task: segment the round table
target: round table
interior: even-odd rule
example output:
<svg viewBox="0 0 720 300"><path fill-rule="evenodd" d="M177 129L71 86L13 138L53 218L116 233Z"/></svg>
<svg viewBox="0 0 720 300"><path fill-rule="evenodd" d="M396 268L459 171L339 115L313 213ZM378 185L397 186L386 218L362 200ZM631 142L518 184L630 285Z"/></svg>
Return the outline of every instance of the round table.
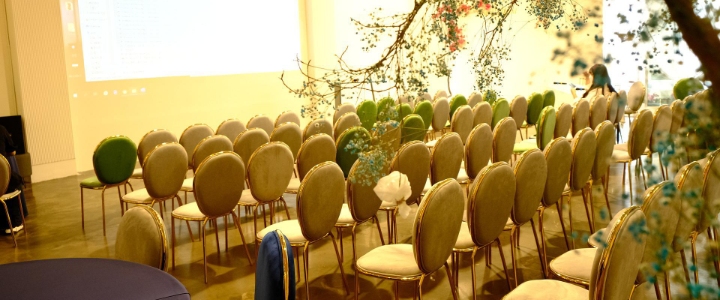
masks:
<svg viewBox="0 0 720 300"><path fill-rule="evenodd" d="M103 299L107 300L116 299L154 299L175 300L190 299L190 295L182 284L172 276L161 270L144 265L120 260L87 258L39 260L0 265L0 299L7 299Z"/></svg>

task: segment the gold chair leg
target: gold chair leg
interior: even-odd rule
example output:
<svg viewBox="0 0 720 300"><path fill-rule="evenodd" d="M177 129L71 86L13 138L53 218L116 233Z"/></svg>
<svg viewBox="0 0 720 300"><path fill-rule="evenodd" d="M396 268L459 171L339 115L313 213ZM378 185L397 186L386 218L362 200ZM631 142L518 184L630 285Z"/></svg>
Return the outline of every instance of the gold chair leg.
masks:
<svg viewBox="0 0 720 300"><path fill-rule="evenodd" d="M518 270L517 266L516 249L516 244L517 242L515 237L516 235L517 226L513 226L511 230L510 236L511 248L511 256L513 268L515 288L516 287L518 286Z"/></svg>
<svg viewBox="0 0 720 300"><path fill-rule="evenodd" d="M381 244L384 245L385 245L385 243L379 220L378 219L376 214L375 216L373 216L374 221L377 227L379 235L381 240Z"/></svg>
<svg viewBox="0 0 720 300"><path fill-rule="evenodd" d="M118 184L117 189L119 198L119 202L120 206L121 218L124 214L123 205L122 196L120 188L120 187Z"/></svg>
<svg viewBox="0 0 720 300"><path fill-rule="evenodd" d="M388 244L393 244L392 237L392 225L391 212L388 210L386 210L386 214L388 233Z"/></svg>
<svg viewBox="0 0 720 300"><path fill-rule="evenodd" d="M642 177L643 175L643 181L644 187L647 191L648 186L647 185L647 180L644 168L643 167L642 158L639 158L638 160L641 171Z"/></svg>
<svg viewBox="0 0 720 300"><path fill-rule="evenodd" d="M506 281L508 286L508 290L512 290L509 274L507 267L503 250L499 239L498 237L495 241L497 244L498 249L502 264L506 278ZM491 252L492 249L492 245L488 247Z"/></svg>
<svg viewBox="0 0 720 300"><path fill-rule="evenodd" d="M547 249L545 233L543 221L543 217L546 206L542 206L539 213L538 217L542 248L541 263L543 266L544 272L543 274L546 279L548 277L548 273L547 271L548 267L547 258Z"/></svg>
<svg viewBox="0 0 720 300"><path fill-rule="evenodd" d="M571 249L575 249L575 239L573 236L574 232L575 234L573 227L572 208L571 203L572 205L572 195L571 193L568 197L568 208L569 220L569 224L571 235L570 239L571 243ZM561 199L562 201L562 196Z"/></svg>
<svg viewBox="0 0 720 300"><path fill-rule="evenodd" d="M472 289L473 299L476 299L476 272L475 267L476 269L475 260L475 256L478 249L479 248L475 247L474 248L471 255L471 271L472 285L471 283ZM491 244L488 248L489 248L493 247L492 246Z"/></svg>
<svg viewBox="0 0 720 300"><path fill-rule="evenodd" d="M607 183L609 180L609 173L606 173L606 175L602 177L602 181L605 199L608 210L608 220L612 218L613 215L611 209L609 201L608 192Z"/></svg>
<svg viewBox="0 0 720 300"><path fill-rule="evenodd" d="M393 234L393 241L396 243L398 243L398 239L397 220L397 215L398 209L397 207L393 210L392 214L392 218Z"/></svg>
<svg viewBox="0 0 720 300"><path fill-rule="evenodd" d="M451 292L454 300L458 300L457 290L455 286L452 284L453 280L454 280L447 262L445 262L445 268L451 288Z"/></svg>
<svg viewBox="0 0 720 300"><path fill-rule="evenodd" d="M174 219L175 219L172 215L171 217L171 235L172 259L171 257L172 263L172 268L174 271L175 267L175 255L176 237L175 232Z"/></svg>
<svg viewBox="0 0 720 300"><path fill-rule="evenodd" d="M201 237L203 248L203 254L204 274L204 279L206 285L208 282L207 262L206 247L206 235L205 237L206 231L206 224L208 220L209 219L206 219L201 222L202 223L201 228Z"/></svg>
<svg viewBox="0 0 720 300"><path fill-rule="evenodd" d="M104 194L106 187L104 186L102 190L101 196L102 204L102 210L103 228L103 236L106 236L106 229L105 210L105 201Z"/></svg>
<svg viewBox="0 0 720 300"><path fill-rule="evenodd" d="M691 244L692 258L694 266L694 268L695 284L699 284L699 276L698 272L699 266L697 261L696 242L697 239L699 235L699 232L693 232L691 236Z"/></svg>
<svg viewBox="0 0 720 300"><path fill-rule="evenodd" d="M13 240L14 244L16 248L18 247L15 234L9 213L9 210L5 202L6 201L0 201L1 202L5 210L6 215L9 227ZM22 211L22 206L20 208Z"/></svg>
<svg viewBox="0 0 720 300"><path fill-rule="evenodd" d="M225 216L223 216L224 221L225 241L226 251L227 253L229 249L228 242L228 219L226 214Z"/></svg>
<svg viewBox="0 0 720 300"><path fill-rule="evenodd" d="M590 199L590 204L588 204L588 200L586 195L587 191L586 192L584 187L581 191L582 196L587 218L589 225L591 235L593 232L594 234L594 217L591 213L588 206L592 207L592 199Z"/></svg>
<svg viewBox="0 0 720 300"><path fill-rule="evenodd" d="M217 222L217 218L211 220L212 224L215 228L216 244L217 248L217 252L218 260L221 258L220 253L219 234L219 228Z"/></svg>
<svg viewBox="0 0 720 300"><path fill-rule="evenodd" d="M25 218L22 203L22 201L19 194L18 196L16 196L20 210L21 214L23 230L25 235L26 241L27 243L28 231L29 231L28 228L25 223Z"/></svg>
<svg viewBox="0 0 720 300"><path fill-rule="evenodd" d="M84 189L81 185L80 189L81 193L81 223L83 231L84 231Z"/></svg>
<svg viewBox="0 0 720 300"><path fill-rule="evenodd" d="M347 294L349 295L350 293L349 286L346 279L345 273L343 267L342 261L339 254L337 244L334 236L330 231L329 235L331 236L335 250L338 261L339 267L341 274L344 286Z"/></svg>
<svg viewBox="0 0 720 300"><path fill-rule="evenodd" d="M711 227L708 228L707 233L709 238L713 243L717 243L718 239L717 232L715 228L711 226ZM720 275L720 263L717 259L713 259L713 263L715 268L716 274ZM718 248L714 248L716 249L714 255L717 258L720 254L717 249ZM718 276L717 279L718 286L720 289L720 276Z"/></svg>
<svg viewBox="0 0 720 300"><path fill-rule="evenodd" d="M308 300L310 299L309 282L309 242L306 242L304 246L303 252L304 272L305 279L306 299Z"/></svg>
<svg viewBox="0 0 720 300"><path fill-rule="evenodd" d="M627 165L628 173L629 187L630 193L630 197L631 205L633 205L633 200L634 202L633 195L633 188L632 179L634 175L634 174L631 169L631 166L632 162L628 162Z"/></svg>
<svg viewBox="0 0 720 300"><path fill-rule="evenodd" d="M688 269L687 265L686 256L684 249L682 250L680 250L682 263L683 268L686 281L687 282L689 283L690 282L690 278Z"/></svg>
<svg viewBox="0 0 720 300"><path fill-rule="evenodd" d="M671 291L669 277L669 275L666 271L664 274L665 288L666 294L666 298L667 300L671 300ZM689 280L688 281L689 283Z"/></svg>
<svg viewBox="0 0 720 300"><path fill-rule="evenodd" d="M543 256L536 231L536 227L535 226L534 221L531 217L530 222L532 228L533 234L535 240L536 248L538 252L539 259L541 267L541 270L543 274L544 278L547 278L546 273L547 273L545 268Z"/></svg>
<svg viewBox="0 0 720 300"><path fill-rule="evenodd" d="M357 269L357 261L356 240L356 231L357 222L355 222L352 227L351 229L352 243L353 257L353 261L352 261L354 273L355 287L355 299L357 300L359 296L359 276L360 274ZM382 238L382 233L381 236Z"/></svg>
<svg viewBox="0 0 720 300"><path fill-rule="evenodd" d="M564 223L564 217L563 217L561 201L560 201L556 203L556 207L558 214L561 227L564 236L564 240L566 244L568 251L571 249L568 241L568 237L566 231Z"/></svg>
<svg viewBox="0 0 720 300"><path fill-rule="evenodd" d="M417 286L416 294L418 295L418 299L421 300L423 299L422 292L422 284L425 278L425 277L424 273L420 278L418 282L416 288Z"/></svg>
<svg viewBox="0 0 720 300"><path fill-rule="evenodd" d="M344 249L342 232L342 228L338 227L335 228L338 234L338 237L340 245L339 253L340 261L343 262L344 260Z"/></svg>
<svg viewBox="0 0 720 300"><path fill-rule="evenodd" d="M231 214L234 220L234 222L240 234L243 245L250 265L253 265L253 261L251 258L247 244L245 240L244 235L241 228L238 216L233 212L231 212ZM259 245L256 245L256 249L259 248ZM297 267L299 270L299 264L298 262ZM298 272L298 276L299 278L299 274Z"/></svg>
<svg viewBox="0 0 720 300"><path fill-rule="evenodd" d="M186 225L187 225L191 240L191 242L195 243L194 242L194 239L193 234L189 221L186 220ZM179 207L182 206L182 202L181 198L177 195L173 197L177 199L177 200Z"/></svg>
<svg viewBox="0 0 720 300"><path fill-rule="evenodd" d="M290 220L291 219L287 205L286 201L285 200L283 196L282 198L281 196L280 201L283 203L287 218L287 220Z"/></svg>

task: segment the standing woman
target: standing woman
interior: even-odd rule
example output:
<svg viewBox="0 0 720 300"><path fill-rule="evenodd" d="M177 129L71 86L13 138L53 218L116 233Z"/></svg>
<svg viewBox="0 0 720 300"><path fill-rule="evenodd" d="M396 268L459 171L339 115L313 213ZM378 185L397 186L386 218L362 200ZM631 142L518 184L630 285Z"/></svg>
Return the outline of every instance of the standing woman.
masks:
<svg viewBox="0 0 720 300"><path fill-rule="evenodd" d="M585 82L590 84L585 89L585 93L579 98L584 98L593 97L597 95L609 96L611 93L616 92L611 83L607 69L603 64L596 64L584 73ZM572 85L571 92L574 99L578 99L576 92L575 85Z"/></svg>
<svg viewBox="0 0 720 300"><path fill-rule="evenodd" d="M4 126L0 125L0 153L6 158L10 165L11 169L11 174L7 192L11 192L15 190L20 190L21 192L19 196L21 200L23 212L25 216L28 216L28 212L23 190L24 183L22 178L19 174L19 170L15 155L16 153L16 148L7 129ZM22 215L17 201L7 201L6 203L11 220L13 225L18 225L13 228L13 231L17 232L23 229L22 220ZM10 228L8 228L7 216L2 212L0 212L0 233L10 234Z"/></svg>

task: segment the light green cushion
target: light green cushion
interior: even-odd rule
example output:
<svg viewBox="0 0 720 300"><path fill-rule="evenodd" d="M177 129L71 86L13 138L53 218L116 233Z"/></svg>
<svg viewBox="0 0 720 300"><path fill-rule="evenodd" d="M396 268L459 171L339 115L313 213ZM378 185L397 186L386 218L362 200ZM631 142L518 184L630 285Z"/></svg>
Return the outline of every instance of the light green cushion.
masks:
<svg viewBox="0 0 720 300"><path fill-rule="evenodd" d="M371 130L373 126L377 120L378 109L376 103L371 100L366 100L358 105L357 110L358 117L359 117L363 127L367 130Z"/></svg>
<svg viewBox="0 0 720 300"><path fill-rule="evenodd" d="M541 150L544 150L546 145L552 141L554 137L554 131L556 120L556 115L554 107L548 106L542 110L538 126L538 133L537 137L538 139L538 143L537 147Z"/></svg>
<svg viewBox="0 0 720 300"><path fill-rule="evenodd" d="M357 126L346 130L337 140L336 149L336 158L338 165L341 167L346 179L353 165L358 158L360 152L367 150L371 142L371 134L363 127ZM348 148L348 147L352 142L352 146Z"/></svg>
<svg viewBox="0 0 720 300"><path fill-rule="evenodd" d="M405 103L404 103L397 106L396 107L397 115L397 119L395 119L399 122L402 121L405 117L413 113L412 109L409 104Z"/></svg>
<svg viewBox="0 0 720 300"><path fill-rule="evenodd" d="M496 102L497 96L497 95L494 91L490 90L489 90L487 91L486 91L483 97L483 99L487 102L492 105Z"/></svg>
<svg viewBox="0 0 720 300"><path fill-rule="evenodd" d="M460 106L467 105L467 101L465 97L462 95L458 94L453 97L450 102L450 120L452 120L452 117L456 109L460 107Z"/></svg>
<svg viewBox="0 0 720 300"><path fill-rule="evenodd" d="M390 120L397 120L396 112L394 111L395 101L392 97L386 97L379 100L377 104L377 119L382 122Z"/></svg>
<svg viewBox="0 0 720 300"><path fill-rule="evenodd" d="M99 181L97 177L93 176L94 177L87 178L81 181L80 185L83 187L94 188L98 188L104 186L104 184Z"/></svg>
<svg viewBox="0 0 720 300"><path fill-rule="evenodd" d="M537 93L532 93L529 97L528 103L527 118L527 123L531 125L537 124L541 111L543 107L543 103L544 101L543 96Z"/></svg>
<svg viewBox="0 0 720 300"><path fill-rule="evenodd" d="M498 122L504 118L509 116L510 112L510 108L509 104L506 99L502 98L495 102L492 111L493 109L492 127L495 128L495 126Z"/></svg>
<svg viewBox="0 0 720 300"><path fill-rule="evenodd" d="M555 94L553 90L546 90L543 94L543 99L544 99L543 103L543 107L547 107L549 106L554 107L555 103Z"/></svg>
<svg viewBox="0 0 720 300"><path fill-rule="evenodd" d="M115 184L125 181L130 178L135 168L137 157L137 149L134 143L128 138L124 136L114 136L105 139L98 145L93 156L93 165L99 181L106 184Z"/></svg>
<svg viewBox="0 0 720 300"><path fill-rule="evenodd" d="M674 94L676 99L682 100L686 97L694 94L703 90L704 90L704 86L702 84L698 79L694 78L686 78L678 81L675 85L673 89Z"/></svg>
<svg viewBox="0 0 720 300"><path fill-rule="evenodd" d="M422 141L425 135L426 128L423 120L421 116L414 114L410 114L404 118L401 125L402 139L402 144L412 141Z"/></svg>
<svg viewBox="0 0 720 300"><path fill-rule="evenodd" d="M529 150L533 149L537 149L538 147L536 139L526 139L516 144L515 143L513 150L514 153L518 154L523 153Z"/></svg>
<svg viewBox="0 0 720 300"><path fill-rule="evenodd" d="M414 114L421 116L425 125L425 129L428 130L431 124L433 116L433 107L431 102L426 100L421 102L415 107Z"/></svg>

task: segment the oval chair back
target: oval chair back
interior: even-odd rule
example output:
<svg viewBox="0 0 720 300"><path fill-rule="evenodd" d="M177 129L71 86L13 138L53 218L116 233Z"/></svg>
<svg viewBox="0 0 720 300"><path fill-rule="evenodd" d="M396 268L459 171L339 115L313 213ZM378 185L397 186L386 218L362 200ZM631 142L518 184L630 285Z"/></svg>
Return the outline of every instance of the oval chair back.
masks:
<svg viewBox="0 0 720 300"><path fill-rule="evenodd" d="M446 98L441 98L436 100L433 104L433 118L431 123L432 127L435 131L439 131L443 129L448 121L449 118L450 106Z"/></svg>
<svg viewBox="0 0 720 300"><path fill-rule="evenodd" d="M430 176L430 181L433 185L441 181L449 178L456 179L460 169L463 158L464 149L462 141L460 137L457 133L447 133L441 137L433 148L431 153Z"/></svg>
<svg viewBox="0 0 720 300"><path fill-rule="evenodd" d="M307 173L315 166L326 161L334 162L336 159L336 152L335 143L330 135L324 134L316 134L305 141L298 152L297 160L298 178L302 181Z"/></svg>
<svg viewBox="0 0 720 300"><path fill-rule="evenodd" d="M468 104L466 98L462 95L455 95L450 101L450 119L452 120L453 116L457 109Z"/></svg>
<svg viewBox="0 0 720 300"><path fill-rule="evenodd" d="M199 164L209 156L215 153L219 152L228 151L232 151L233 147L232 143L226 136L222 135L214 135L204 139L198 144L193 152L192 161L193 172L197 171Z"/></svg>
<svg viewBox="0 0 720 300"><path fill-rule="evenodd" d="M205 124L196 124L190 126L184 130L179 139L179 143L185 148L188 159L188 168L192 170L192 156L195 149L200 142L204 139L215 134L212 128Z"/></svg>
<svg viewBox="0 0 720 300"><path fill-rule="evenodd" d="M483 99L491 105L493 106L497 99L497 95L495 91L489 90L487 90L483 95Z"/></svg>
<svg viewBox="0 0 720 300"><path fill-rule="evenodd" d="M397 104L404 104L404 103L408 104L412 107L414 108L414 103L418 101L412 100L411 101L410 96L406 95L400 95L397 100Z"/></svg>
<svg viewBox="0 0 720 300"><path fill-rule="evenodd" d="M433 102L434 102L434 100L430 94L426 92L423 92L419 94L418 97L421 101L423 100L427 100Z"/></svg>
<svg viewBox="0 0 720 300"><path fill-rule="evenodd" d="M349 103L345 103L335 109L333 116L333 124L335 124L339 118L349 112L356 113L356 109L354 105Z"/></svg>
<svg viewBox="0 0 720 300"><path fill-rule="evenodd" d="M465 168L469 179L474 180L476 176L480 173L483 168L487 166L492 156L492 145L493 133L488 124L482 124L475 127L469 136L465 148Z"/></svg>
<svg viewBox="0 0 720 300"><path fill-rule="evenodd" d="M369 161L365 161L357 160L351 169L347 182L347 204L352 217L354 221L359 223L364 222L375 216L381 204L381 200L373 190L377 185L377 181L371 179L368 185L363 178L372 175L365 174L372 166L362 166L362 164L369 164ZM387 175L383 171L380 175L380 177Z"/></svg>
<svg viewBox="0 0 720 300"><path fill-rule="evenodd" d="M404 137L402 129L402 122L397 123L393 122L385 122L380 125L385 127L385 131L377 130L372 131L372 143L375 145L381 145L389 153L394 153L400 148ZM412 114L405 117L406 118L413 116L412 121L408 119L408 127L421 128L419 127L413 126L409 123L417 123L419 126L419 120L414 117L418 116ZM420 134L415 128L415 135L411 137L423 139L425 133L424 129ZM374 128L381 128L379 125Z"/></svg>
<svg viewBox="0 0 720 300"><path fill-rule="evenodd" d="M252 195L258 202L273 201L282 197L291 180L293 174L294 164L292 153L288 146L281 142L270 142L259 147L252 155L247 165L247 174L248 188L250 188Z"/></svg>
<svg viewBox="0 0 720 300"><path fill-rule="evenodd" d="M377 102L378 111L377 109L377 119L382 122L385 122L391 120L396 120L397 118L396 113L397 115L396 106L395 101L390 97L386 97L381 99Z"/></svg>
<svg viewBox="0 0 720 300"><path fill-rule="evenodd" d="M656 111L653 117L653 126L649 144L649 148L651 152L656 153L660 152L660 143L666 137L665 135L670 132L672 124L672 112L671 108L667 105L661 105Z"/></svg>
<svg viewBox="0 0 720 300"><path fill-rule="evenodd" d="M647 281L646 275L652 276L656 276L658 271L649 266L653 264L665 265L665 261L661 261L657 255L657 250L662 248L672 241L675 233L680 216L679 212L680 208L680 202L678 198L672 199L665 195L667 189L674 183L671 181L665 181L650 187L644 192L643 199L642 210L646 216L656 220L647 223L647 228L648 232L645 253L642 260L642 264L649 265L643 271L638 273L638 282L643 282ZM603 236L603 243L605 238Z"/></svg>
<svg viewBox="0 0 720 300"><path fill-rule="evenodd" d="M279 115L278 116L275 121L275 127L277 127L282 124L290 122L300 126L300 118L298 114L292 111L288 110L283 112Z"/></svg>
<svg viewBox="0 0 720 300"><path fill-rule="evenodd" d="M569 186L573 191L582 190L590 177L594 163L596 154L597 144L596 138L594 132L589 128L585 128L577 133L572 144L572 159Z"/></svg>
<svg viewBox="0 0 720 300"><path fill-rule="evenodd" d="M302 182L297 197L297 210L298 220L303 236L310 242L318 240L326 236L334 227L340 214L345 196L345 178L342 171L338 165L332 162L326 162L315 166L308 173Z"/></svg>
<svg viewBox="0 0 720 300"><path fill-rule="evenodd" d="M548 172L548 166L542 151L538 149L532 149L523 153L515 166L514 171L516 185L513 208L512 206L511 219L517 225L521 225L531 220L537 211L542 199L547 178Z"/></svg>
<svg viewBox="0 0 720 300"><path fill-rule="evenodd" d="M369 146L371 142L371 134L361 126L357 126L349 129L342 133L336 141L336 161L345 175L345 176L349 175L349 172L352 166L359 157L360 147ZM352 148L348 148L348 146L352 146L356 146Z"/></svg>
<svg viewBox="0 0 720 300"><path fill-rule="evenodd" d="M425 131L429 129L432 123L433 117L433 104L426 100L425 101L419 102L415 108L413 113L420 116L422 118L424 126L425 126Z"/></svg>
<svg viewBox="0 0 720 300"><path fill-rule="evenodd" d="M177 195L181 188L186 174L188 157L183 147L177 143L163 143L155 148L146 156L143 168L143 181L149 195L154 199L168 199Z"/></svg>
<svg viewBox="0 0 720 300"><path fill-rule="evenodd" d="M537 124L542 108L543 108L544 100L541 94L537 93L533 93L529 96L526 121L528 125L533 125Z"/></svg>
<svg viewBox="0 0 720 300"><path fill-rule="evenodd" d="M641 223L646 222L645 216L638 207L634 206L617 215L611 222L616 224L609 234L607 246L599 248L595 255L589 290L590 299L630 299L636 277L632 275L638 273L645 246L645 235L637 235L635 228Z"/></svg>
<svg viewBox="0 0 720 300"><path fill-rule="evenodd" d="M513 119L508 116L497 123L493 132L493 147L492 162L497 162L504 161L509 163L512 157L514 146L515 144L517 127Z"/></svg>
<svg viewBox="0 0 720 300"><path fill-rule="evenodd" d="M254 128L260 128L264 130L268 135L270 135L274 129L275 125L273 121L268 116L262 115L256 115L249 120L247 124L247 128L249 129Z"/></svg>
<svg viewBox="0 0 720 300"><path fill-rule="evenodd" d="M698 162L693 162L682 167L675 177L675 182L677 190L676 194L680 202L680 211L684 213L680 218L672 242L672 247L675 252L678 252L684 248L684 244L689 240L690 234L695 227L696 223L687 216L701 216L702 202L701 196L702 192L704 171Z"/></svg>
<svg viewBox="0 0 720 300"><path fill-rule="evenodd" d="M412 203L417 202L420 198L426 182L430 174L431 156L430 151L426 145L420 141L412 141L402 145L393 159L391 163L390 172L397 171L407 176L410 184L412 193L407 202Z"/></svg>
<svg viewBox="0 0 720 300"><path fill-rule="evenodd" d="M607 119L607 101L605 97L600 94L592 99L591 108L590 107L589 126L591 128L596 128L599 124Z"/></svg>
<svg viewBox="0 0 720 300"><path fill-rule="evenodd" d="M652 132L653 114L647 109L639 112L637 118L633 121L629 135L628 142L628 153L632 160L638 159L644 152L648 148Z"/></svg>
<svg viewBox="0 0 720 300"><path fill-rule="evenodd" d="M464 191L458 182L453 179L446 179L434 185L426 194L420 204L414 221L412 239L414 256L418 266L423 274L428 274L436 271L445 264L453 249L461 228L464 208Z"/></svg>
<svg viewBox="0 0 720 300"><path fill-rule="evenodd" d="M3 160L0 163L0 195L4 195L8 193L9 192L14 192L12 191L8 191L10 176L11 178L11 168L9 163L6 158L2 156Z"/></svg>
<svg viewBox="0 0 720 300"><path fill-rule="evenodd" d="M270 137L270 141L279 141L285 143L290 149L293 155L293 159L296 159L299 150L302 144L302 135L300 127L297 124L290 122L279 125L275 128Z"/></svg>
<svg viewBox="0 0 720 300"><path fill-rule="evenodd" d="M405 117L404 117L400 125L401 129L401 140L403 144L412 141L422 141L425 135L425 125L421 116L415 114L411 114ZM392 130L396 130L396 128L387 128L388 131ZM389 134L390 132L385 133Z"/></svg>
<svg viewBox="0 0 720 300"><path fill-rule="evenodd" d="M102 184L118 184L127 181L131 176L134 170L137 159L137 149L134 143L128 137L119 135L109 137L100 142L97 146L93 154L93 166L96 177Z"/></svg>
<svg viewBox="0 0 720 300"><path fill-rule="evenodd" d="M448 98L450 96L447 91L441 90L437 90L433 98L433 100L436 100L440 98Z"/></svg>
<svg viewBox="0 0 720 300"><path fill-rule="evenodd" d="M476 92L472 92L468 98L468 105L472 108L473 108L480 103L483 102L483 98L481 93Z"/></svg>
<svg viewBox="0 0 720 300"><path fill-rule="evenodd" d="M577 132L589 126L589 122L590 108L589 102L585 99L580 99L574 104L572 117L571 130L572 136L575 136Z"/></svg>
<svg viewBox="0 0 720 300"><path fill-rule="evenodd" d="M505 99L498 99L492 106L492 114L493 112L491 127L494 129L500 121L510 116L510 107L508 103Z"/></svg>
<svg viewBox="0 0 720 300"><path fill-rule="evenodd" d="M683 123L684 115L684 104L682 100L676 100L671 103L672 120L670 130L670 134L676 134L679 129Z"/></svg>
<svg viewBox="0 0 720 300"><path fill-rule="evenodd" d="M303 132L303 142L305 141L313 135L322 133L334 138L333 131L333 126L327 119L321 118L323 119L315 119L308 123L305 128Z"/></svg>
<svg viewBox="0 0 720 300"><path fill-rule="evenodd" d="M402 119L408 115L412 114L413 111L410 105L405 103L406 104L400 104L396 106L396 111L397 115L395 120L399 122L403 120Z"/></svg>
<svg viewBox="0 0 720 300"><path fill-rule="evenodd" d="M362 126L359 116L354 112L348 112L339 118L335 123L333 129L335 140L346 130L358 126Z"/></svg>
<svg viewBox="0 0 720 300"><path fill-rule="evenodd" d="M521 96L516 96L510 104L510 116L514 119L518 129L520 129L525 121L526 121L528 108L528 103L525 97Z"/></svg>
<svg viewBox="0 0 720 300"><path fill-rule="evenodd" d="M554 107L555 103L555 94L553 90L545 90L547 91L543 92L543 107L549 107L547 106Z"/></svg>
<svg viewBox="0 0 720 300"><path fill-rule="evenodd" d="M502 232L510 216L516 191L516 180L511 167L506 162L498 162L486 167L481 171L473 182L470 191L467 206L467 220L472 239L475 244L480 247L490 244L498 238Z"/></svg>
<svg viewBox="0 0 720 300"><path fill-rule="evenodd" d="M457 133L460 137L464 145L473 127L473 116L472 109L466 105L458 107L455 113L452 117L451 126L451 131Z"/></svg>
<svg viewBox="0 0 720 300"><path fill-rule="evenodd" d="M548 144L543 152L546 161L546 165L552 167L549 167L543 194L542 201L543 206L548 207L558 202L564 190L569 178L572 162L572 148L570 142L564 138L557 138Z"/></svg>
<svg viewBox="0 0 720 300"><path fill-rule="evenodd" d="M626 91L622 90L618 92L618 109L615 121L613 123L616 125L620 124L625 112L628 101L628 99Z"/></svg>
<svg viewBox="0 0 720 300"><path fill-rule="evenodd" d="M378 109L377 105L374 101L370 100L365 100L358 105L357 110L357 114L360 120L363 127L368 131L372 130L373 125L377 122Z"/></svg>
<svg viewBox="0 0 720 300"><path fill-rule="evenodd" d="M284 236L280 230L276 230L268 233L264 236L260 245L257 260L257 266L255 274L255 296L259 299L271 299L286 300L295 299L295 278L294 274L295 270L293 249L288 238Z"/></svg>
<svg viewBox="0 0 720 300"><path fill-rule="evenodd" d="M615 129L612 123L606 120L599 124L594 132L596 139L596 153L592 170L592 177L593 181L598 181L604 178L607 174L615 144Z"/></svg>
<svg viewBox="0 0 720 300"><path fill-rule="evenodd" d="M124 213L118 226L118 230L115 247L116 259L142 264L165 271L167 267L168 246L165 228L163 221L159 214L150 207L143 205L139 205L128 210Z"/></svg>
<svg viewBox="0 0 720 300"><path fill-rule="evenodd" d="M156 129L145 134L138 144L137 153L138 160L141 166L144 164L144 160L147 155L151 151L156 147L164 143L177 143L178 141L174 134L166 130L162 129Z"/></svg>
<svg viewBox="0 0 720 300"><path fill-rule="evenodd" d="M629 90L627 94L627 112L633 113L638 111L642 105L645 100L645 95L646 89L643 83L638 81L638 82L633 83Z"/></svg>
<svg viewBox="0 0 720 300"><path fill-rule="evenodd" d="M716 159L720 154L720 149L712 152L705 158L699 161L698 162L703 169L703 182L702 195L705 200L705 208L703 209L703 213L700 217L700 221L695 231L697 232L701 232L705 231L720 212L720 159Z"/></svg>
<svg viewBox="0 0 720 300"><path fill-rule="evenodd" d="M225 151L212 154L203 160L198 168L193 181L193 192L199 209L206 217L213 218L223 216L232 212L237 205L244 191L246 171L243 161L239 155L230 151Z"/></svg>
<svg viewBox="0 0 720 300"><path fill-rule="evenodd" d="M493 113L491 105L487 102L481 102L473 107L473 126L477 126L483 124L487 124L492 127Z"/></svg>
<svg viewBox="0 0 720 300"><path fill-rule="evenodd" d="M567 137L568 134L571 128L572 122L573 107L567 103L562 103L558 108L556 114L556 125L554 131L554 138Z"/></svg>
<svg viewBox="0 0 720 300"><path fill-rule="evenodd" d="M236 119L229 119L222 122L218 127L216 134L227 136L230 141L234 141L240 133L246 130L245 126L240 120Z"/></svg>
<svg viewBox="0 0 720 300"><path fill-rule="evenodd" d="M246 166L249 161L252 154L262 145L270 142L269 136L263 129L257 128L250 128L241 133L235 140L233 144L233 151L239 154L243 160Z"/></svg>
<svg viewBox="0 0 720 300"><path fill-rule="evenodd" d="M537 145L539 150L544 150L547 144L551 142L554 138L554 131L556 124L556 113L554 107L549 106L544 108L541 112L537 127L538 132L536 138Z"/></svg>
<svg viewBox="0 0 720 300"><path fill-rule="evenodd" d="M619 103L618 95L616 92L612 92L608 98L607 99L607 115L606 120L611 121L609 122L614 123L617 118L618 108L618 101Z"/></svg>

